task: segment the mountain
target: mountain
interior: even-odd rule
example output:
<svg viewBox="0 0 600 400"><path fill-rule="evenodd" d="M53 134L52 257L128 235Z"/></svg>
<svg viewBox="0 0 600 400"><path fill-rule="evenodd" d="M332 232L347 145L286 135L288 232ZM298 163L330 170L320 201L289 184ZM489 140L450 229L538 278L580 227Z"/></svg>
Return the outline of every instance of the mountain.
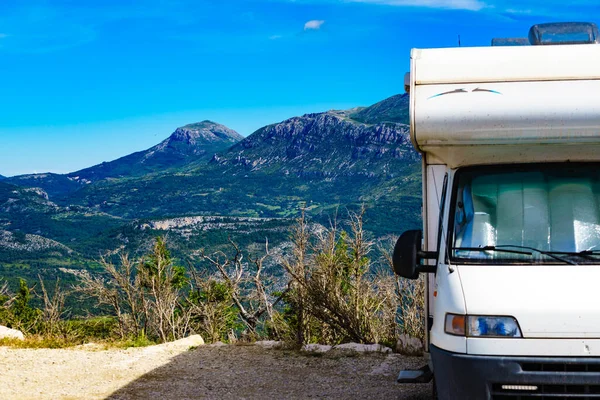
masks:
<svg viewBox="0 0 600 400"><path fill-rule="evenodd" d="M419 157L410 144L409 126L395 123L388 124L366 125L348 118L347 112L331 111L323 113L308 114L262 128L224 153L215 155L212 161L224 165L241 165L252 171L291 174L301 178L316 179L335 179L341 176L361 176L383 178L397 176L398 172L395 168L419 161Z"/></svg>
<svg viewBox="0 0 600 400"><path fill-rule="evenodd" d="M409 125L409 95L405 93L393 96L366 108L362 108L350 115L350 117L356 121L368 124L378 124L388 122L400 123Z"/></svg>
<svg viewBox="0 0 600 400"><path fill-rule="evenodd" d="M6 177L2 175L0 175L0 180L6 179Z"/></svg>
<svg viewBox="0 0 600 400"><path fill-rule="evenodd" d="M225 215L239 217L274 218L290 218L298 215L301 204L306 203L311 216L321 218L325 224L336 210L358 209L363 203L369 208L369 228L378 235L418 226L420 217L420 157L410 142L408 126L400 123L363 124L352 119L348 111L331 111L296 117L262 128L227 150L214 155L210 161L194 162L182 168L137 177L105 180L84 187L63 201L124 218L161 218L168 216ZM397 213L405 217L399 221L390 219L388 213Z"/></svg>
<svg viewBox="0 0 600 400"><path fill-rule="evenodd" d="M113 161L107 162L65 175L55 174L37 174L23 175L7 178L7 182L20 186L39 187L46 191L52 198L65 196L76 191L89 184L109 178L118 178L138 176L180 167L195 161L210 159L214 154L229 147L243 139L238 133L222 125L209 121L204 121L199 123L191 124L176 129L172 135L157 145L149 149L131 154Z"/></svg>
<svg viewBox="0 0 600 400"><path fill-rule="evenodd" d="M421 197L420 156L410 144L409 126L391 119L407 120L407 96L395 96L370 107L358 109L308 114L263 127L245 139L224 127L207 121L179 128L166 140L150 149L67 175L45 174L9 178L0 182L0 275L17 273L35 277L35 271L42 270L49 274L58 267L70 269L97 268L99 255L120 249L132 253L143 250L158 235L168 235L174 256L184 260L195 257L199 249L225 250L229 237L245 248L255 247L267 238L272 249L283 244L289 239L289 228L304 207L308 216L315 222L328 225L336 218L345 219L346 213L366 205L365 226L375 239L420 227Z"/></svg>
<svg viewBox="0 0 600 400"><path fill-rule="evenodd" d="M69 178L88 184L102 179L144 175L150 173L183 166L191 162L211 158L214 154L227 148L244 139L240 134L222 125L209 121L205 121L198 123L190 124L176 129L170 137L152 148L126 156L111 162L107 162L79 171L69 174Z"/></svg>

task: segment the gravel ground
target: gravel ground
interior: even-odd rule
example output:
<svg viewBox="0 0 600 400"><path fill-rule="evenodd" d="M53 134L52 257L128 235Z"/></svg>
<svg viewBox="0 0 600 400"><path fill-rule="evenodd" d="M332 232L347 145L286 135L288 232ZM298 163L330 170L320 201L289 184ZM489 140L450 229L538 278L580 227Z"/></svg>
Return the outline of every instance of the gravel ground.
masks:
<svg viewBox="0 0 600 400"><path fill-rule="evenodd" d="M202 346L192 349L184 345L171 344L144 348L104 350L90 346L73 349L13 349L0 346L0 399L198 399L294 399L317 398L363 399L400 399L415 400L428 399L431 392L431 385L397 385L394 378L401 369L420 367L424 361L420 358L378 354L359 355L355 353L334 351L319 355L311 355L288 350L266 349L255 345L237 346Z"/></svg>

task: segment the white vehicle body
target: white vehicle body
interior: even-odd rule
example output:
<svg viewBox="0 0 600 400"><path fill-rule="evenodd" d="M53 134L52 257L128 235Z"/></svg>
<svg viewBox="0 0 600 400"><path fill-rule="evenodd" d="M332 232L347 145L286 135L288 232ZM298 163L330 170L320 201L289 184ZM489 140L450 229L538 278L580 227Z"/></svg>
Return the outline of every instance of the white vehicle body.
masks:
<svg viewBox="0 0 600 400"><path fill-rule="evenodd" d="M592 253L600 248L600 194L595 177L600 168L600 46L593 44L578 45L432 49L413 49L411 56L411 133L413 144L423 154L423 251L435 252L436 273L428 273L427 313L430 317L427 339L440 398L502 399L568 397L600 398L600 257ZM469 316L514 317L520 330L520 337L482 337L449 333L445 322L450 315ZM528 250L531 243L549 255ZM483 251L486 246L498 246L496 250ZM458 182L462 172L466 183ZM461 225L466 214L470 220ZM569 243L563 250L559 243Z"/></svg>

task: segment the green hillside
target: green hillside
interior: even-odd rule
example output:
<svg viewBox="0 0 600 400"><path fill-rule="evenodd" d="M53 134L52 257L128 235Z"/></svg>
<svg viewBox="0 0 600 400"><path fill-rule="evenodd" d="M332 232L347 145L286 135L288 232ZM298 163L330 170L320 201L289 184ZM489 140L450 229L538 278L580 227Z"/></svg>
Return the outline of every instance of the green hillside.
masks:
<svg viewBox="0 0 600 400"><path fill-rule="evenodd" d="M366 108L361 109L357 112L351 114L351 118L359 122L370 124L377 124L387 122L392 122L396 123L409 124L409 100L410 98L408 94L400 94L391 97Z"/></svg>

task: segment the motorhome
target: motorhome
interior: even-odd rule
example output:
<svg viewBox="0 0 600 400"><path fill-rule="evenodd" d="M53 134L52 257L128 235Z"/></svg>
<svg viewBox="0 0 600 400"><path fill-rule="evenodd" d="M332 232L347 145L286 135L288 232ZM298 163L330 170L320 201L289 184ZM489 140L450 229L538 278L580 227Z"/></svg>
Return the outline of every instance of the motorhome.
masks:
<svg viewBox="0 0 600 400"><path fill-rule="evenodd" d="M411 50L411 68L406 83L410 92L411 140L423 158L423 230L404 232L393 251L395 272L408 279L426 279L426 357L429 364L420 370L400 372L399 382L428 382L433 376L439 399L509 399L600 398L600 49L597 25L590 23L539 24L531 28L527 45ZM496 41L523 45L523 40Z"/></svg>

